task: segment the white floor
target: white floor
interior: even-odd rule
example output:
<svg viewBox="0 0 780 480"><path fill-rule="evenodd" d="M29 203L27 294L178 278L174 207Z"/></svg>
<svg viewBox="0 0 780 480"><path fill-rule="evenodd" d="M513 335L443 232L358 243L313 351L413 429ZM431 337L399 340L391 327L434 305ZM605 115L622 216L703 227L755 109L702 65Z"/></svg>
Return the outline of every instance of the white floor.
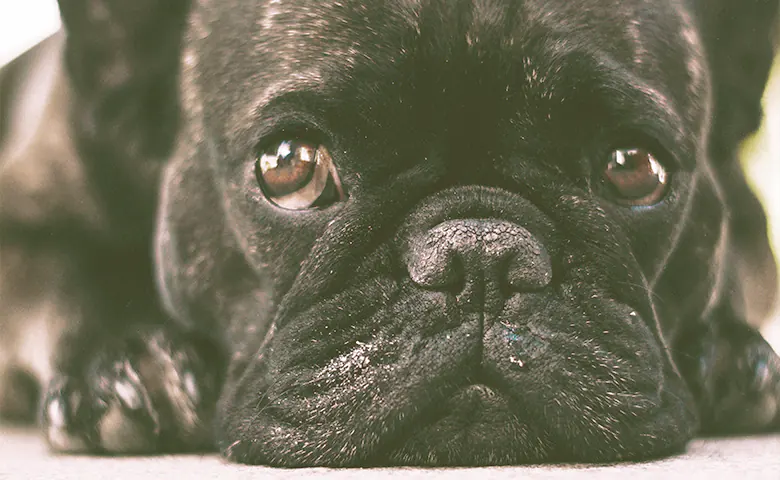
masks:
<svg viewBox="0 0 780 480"><path fill-rule="evenodd" d="M627 480L658 479L680 480L707 479L780 480L780 436L694 441L685 455L649 463L594 466L572 465L562 466L500 467L472 469L416 469L412 468L363 470L359 469L332 470L328 469L276 469L228 464L215 455L192 455L122 458L104 458L48 455L43 442L32 432L24 430L0 430L0 479L75 479L79 480L100 479L130 479L147 478L174 479L223 478L231 480L275 478L325 478L342 480L395 478L402 479L414 478L435 479L445 478L498 480L519 478L524 480L581 478L587 476L603 479Z"/></svg>

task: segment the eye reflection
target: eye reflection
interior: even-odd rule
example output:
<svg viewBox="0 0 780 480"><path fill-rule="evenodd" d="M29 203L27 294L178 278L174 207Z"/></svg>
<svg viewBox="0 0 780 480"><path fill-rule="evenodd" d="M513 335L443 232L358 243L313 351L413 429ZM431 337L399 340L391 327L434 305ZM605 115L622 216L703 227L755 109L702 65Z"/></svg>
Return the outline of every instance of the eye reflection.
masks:
<svg viewBox="0 0 780 480"><path fill-rule="evenodd" d="M612 152L612 157L604 172L604 181L607 185L613 197L618 203L631 206L648 206L659 202L665 194L669 180L669 173L650 151L639 148L619 149Z"/></svg>
<svg viewBox="0 0 780 480"><path fill-rule="evenodd" d="M299 210L328 205L344 198L344 193L335 167L328 151L324 146L295 141L283 141L258 156L255 167L257 180L267 198L276 205L286 209Z"/></svg>

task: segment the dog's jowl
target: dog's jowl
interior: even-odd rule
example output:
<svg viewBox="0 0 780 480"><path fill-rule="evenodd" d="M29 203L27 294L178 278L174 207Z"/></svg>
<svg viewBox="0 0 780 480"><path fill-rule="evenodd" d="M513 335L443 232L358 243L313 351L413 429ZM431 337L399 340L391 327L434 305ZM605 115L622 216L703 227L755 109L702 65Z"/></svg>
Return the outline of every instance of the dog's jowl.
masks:
<svg viewBox="0 0 780 480"><path fill-rule="evenodd" d="M570 461L600 462L653 458L680 452L696 433L750 433L780 429L780 360L755 329L771 310L777 287L764 214L740 171L737 147L761 122L760 102L775 48L778 0L395 0L381 1L260 0L62 0L64 31L2 70L0 246L0 411L6 417L39 418L43 435L54 451L123 454L217 449L233 461L284 466L480 465Z"/></svg>

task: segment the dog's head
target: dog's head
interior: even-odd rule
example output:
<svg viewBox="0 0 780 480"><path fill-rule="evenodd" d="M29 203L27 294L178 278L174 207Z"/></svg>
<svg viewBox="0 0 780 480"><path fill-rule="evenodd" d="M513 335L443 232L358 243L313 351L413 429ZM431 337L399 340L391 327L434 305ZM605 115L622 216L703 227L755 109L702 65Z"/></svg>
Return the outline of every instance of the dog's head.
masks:
<svg viewBox="0 0 780 480"><path fill-rule="evenodd" d="M717 294L724 244L722 203L713 156L729 163L737 142L754 127L765 70L747 75L759 92L727 104L715 100L735 82L707 51L720 15L701 15L693 2L584 0L374 1L244 0L228 2L195 2L182 55L182 98L186 116L177 154L165 177L158 235L158 264L164 299L177 319L221 336L232 358L219 410L218 441L228 456L242 461L292 465L348 465L384 463L473 464L582 459L602 461L659 455L682 447L697 426L695 409L670 352L669 338L685 315L702 316Z"/></svg>

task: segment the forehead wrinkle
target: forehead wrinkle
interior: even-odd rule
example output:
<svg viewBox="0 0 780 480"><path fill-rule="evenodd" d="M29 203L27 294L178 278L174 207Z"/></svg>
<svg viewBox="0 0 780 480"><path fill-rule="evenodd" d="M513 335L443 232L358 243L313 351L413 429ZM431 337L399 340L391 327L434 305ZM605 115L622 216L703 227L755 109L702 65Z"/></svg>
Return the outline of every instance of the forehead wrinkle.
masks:
<svg viewBox="0 0 780 480"><path fill-rule="evenodd" d="M511 36L507 37L507 30L513 20L515 16L516 3L499 0L470 0L464 3L464 8L470 8L470 23L465 34L465 38L467 45L474 46L485 41L490 41L498 35L501 42L512 42Z"/></svg>
<svg viewBox="0 0 780 480"><path fill-rule="evenodd" d="M278 6L281 2L281 0L270 0L268 4L265 9L264 15L259 22L263 29L272 29L275 23L275 17L281 12Z"/></svg>
<svg viewBox="0 0 780 480"><path fill-rule="evenodd" d="M544 47L547 54L541 58L539 63L530 62L527 58L523 58L523 65L526 70L536 64L553 77L560 77L568 71L572 71L576 84L586 81L609 88L614 88L622 93L628 90L636 90L640 92L662 111L677 122L683 121L677 110L675 103L659 88L653 87L648 84L631 68L618 62L613 56L606 52L588 47L587 44L570 42L563 43L553 42ZM583 61L591 66L588 71L592 78L583 77L577 74L582 69L581 62ZM625 81L618 83L614 79L624 79ZM542 73L533 76L546 75Z"/></svg>
<svg viewBox="0 0 780 480"><path fill-rule="evenodd" d="M634 48L634 63L639 64L643 64L648 53L648 51L644 44L641 34L640 26L642 22L637 18L633 18L628 22L627 29L628 36L633 40Z"/></svg>
<svg viewBox="0 0 780 480"><path fill-rule="evenodd" d="M286 0L260 1L256 19L241 20L240 11L237 19L222 17L220 12L210 12L213 22L234 27L214 32L206 42L212 44L210 50L218 53L200 69L215 83L222 82L224 89L221 97L230 99L220 104L227 132L237 132L259 117L266 105L293 91L318 92L340 88L350 81L355 69L364 64L387 71L396 59L407 54L406 49L398 47L398 40L408 31L419 32L421 11L430 2L419 0L398 0L392 3L399 8L382 23L372 22L364 23L349 20L356 16L376 17L377 13L386 11L378 4L380 11L369 7L363 2L352 0L325 2ZM244 42L237 48L229 47L241 33L251 36L251 42ZM236 56L241 70L231 68L226 56ZM196 23L194 30L201 31L198 25L208 23L208 19ZM206 35L196 34L200 40L205 40ZM252 63L258 65L257 69L247 68ZM355 38L362 38L364 43L359 43ZM317 37L323 37L323 41L316 41ZM361 34L349 34L354 30Z"/></svg>
<svg viewBox="0 0 780 480"><path fill-rule="evenodd" d="M621 93L621 97L627 99L632 103L642 105L651 105L654 111L662 114L661 118L664 124L668 124L674 128L677 136L674 140L678 141L682 139L685 134L682 130L684 123L674 100L660 89L647 83L631 72L621 67L617 67L609 78L621 78L626 79L617 85L614 80L610 80L607 84L614 87ZM642 100L636 102L635 98L641 98ZM634 93L640 93L639 97L635 96Z"/></svg>
<svg viewBox="0 0 780 480"><path fill-rule="evenodd" d="M338 80L349 80L348 72L358 63L371 63L376 61L375 56L367 55L361 44L355 44L348 41L314 45L309 42L305 48L298 48L289 43L289 31L279 30L280 26L275 25L276 32L266 47L274 52L267 59L269 68L263 69L275 71L273 77L265 78L265 73L260 71L241 80L247 88L236 89L236 94L227 109L226 133L244 130L261 115L265 105L293 90L299 89L320 92L325 88L338 88ZM681 122L676 103L662 91L663 86L655 87L638 81L639 72L631 77L635 86L661 112L679 125ZM338 23L346 18L344 12L339 12L324 28L369 29L373 34L371 47L388 54L388 58L399 57L398 51L390 52L380 37L383 33L395 36L399 29L389 28L387 24L370 26L349 25ZM413 32L420 30L421 14L433 3L419 0L397 0L393 5L403 5L403 14L396 17L389 23L402 24ZM478 17L489 23L498 21L506 15L508 2L497 0L468 0L469 3L484 10ZM292 14L310 24L322 27L323 16L305 14L299 10L288 11L294 0L270 0L262 3L267 7L279 7L285 15ZM543 52L542 58L536 59L548 64L549 56L559 56L563 51L588 45L578 41L580 31L575 29L571 34L563 37L559 48ZM345 0L334 2L325 2L315 6L307 4L312 12L331 8L354 11L358 2ZM525 73L530 75L529 82L534 81L550 88L555 87L555 83L546 81L543 68L535 76L533 68L524 68ZM512 23L526 30L538 29L533 22L524 21ZM532 32L520 33L513 30L507 38L517 38L521 40ZM258 33L262 32L263 15L258 15L254 21ZM353 35L344 35L336 39L349 40ZM341 79L333 77L340 74L333 69L341 69ZM383 75L393 71L383 67ZM323 49L318 56L314 55L317 48ZM476 28L476 17L469 27ZM418 37L410 36L409 40L419 41ZM299 27L293 35L298 36L301 32ZM626 71L622 69L619 74L625 77ZM519 53L517 45L512 52ZM272 17L280 21L275 12ZM526 13L518 12L525 19ZM243 103L239 97L247 98ZM638 25L637 34L641 33ZM278 49L273 44L284 48Z"/></svg>
<svg viewBox="0 0 780 480"><path fill-rule="evenodd" d="M584 43L566 42L549 42L539 50L546 53L539 58L523 58L521 72L524 95L543 99L544 103L536 103L537 106L569 103L571 108L583 108L578 106L584 101L588 104L595 101L596 108L603 107L613 114L625 113L633 121L632 126L645 129L652 135L661 135L658 139L677 144L687 154L691 149L687 133L688 125L682 115L676 99L667 92L664 85L656 85L648 82L631 66L618 61L610 54ZM521 120L529 111L522 111L517 113Z"/></svg>
<svg viewBox="0 0 780 480"><path fill-rule="evenodd" d="M663 112L668 118L672 119L674 125L678 127L683 125L682 117L678 113L674 105L673 101L659 90L650 86L640 82L640 83L632 85L632 88L642 93L658 110ZM679 128L675 128L677 136L674 140L679 141L683 140L686 133Z"/></svg>
<svg viewBox="0 0 780 480"><path fill-rule="evenodd" d="M690 49L690 53L686 61L686 66L690 80L688 92L696 97L700 97L702 90L706 90L709 85L709 79L706 73L704 48L696 26L689 12L680 4L676 2L675 6L682 24L680 34L682 38L688 45Z"/></svg>
<svg viewBox="0 0 780 480"><path fill-rule="evenodd" d="M638 112L640 117L646 119L652 117L654 125L660 126L663 134L686 150L690 149L687 141L689 137L685 120L680 113L679 106L662 88L649 84L627 66L616 61L603 52L586 52L580 52L590 62L594 63L593 76L587 82L592 82L598 95L612 110L627 106L633 110ZM650 114L642 113L645 109L650 109ZM585 92L589 91L586 85Z"/></svg>

